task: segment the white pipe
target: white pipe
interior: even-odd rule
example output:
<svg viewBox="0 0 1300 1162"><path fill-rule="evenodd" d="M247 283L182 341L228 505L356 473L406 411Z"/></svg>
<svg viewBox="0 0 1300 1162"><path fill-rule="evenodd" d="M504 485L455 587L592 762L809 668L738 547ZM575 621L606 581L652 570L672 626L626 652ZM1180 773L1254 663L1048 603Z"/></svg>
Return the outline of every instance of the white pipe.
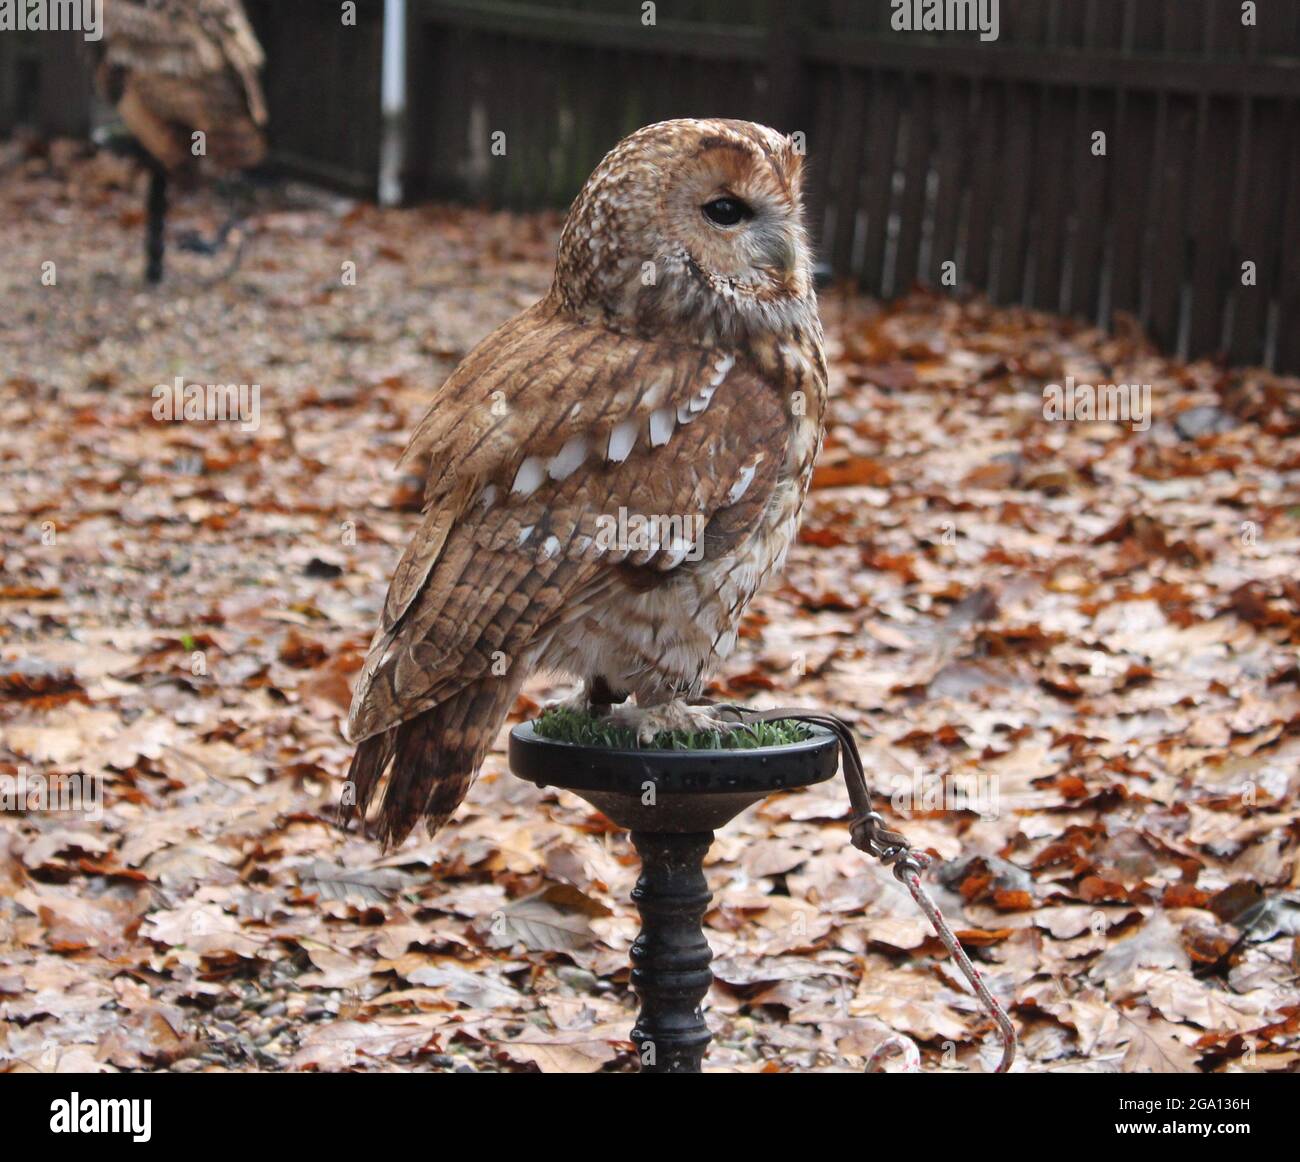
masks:
<svg viewBox="0 0 1300 1162"><path fill-rule="evenodd" d="M382 94L383 132L381 148L379 198L381 205L395 205L402 199L401 178L404 160L403 141L403 126L406 110L406 55L405 34L406 0L385 0L383 38Z"/></svg>

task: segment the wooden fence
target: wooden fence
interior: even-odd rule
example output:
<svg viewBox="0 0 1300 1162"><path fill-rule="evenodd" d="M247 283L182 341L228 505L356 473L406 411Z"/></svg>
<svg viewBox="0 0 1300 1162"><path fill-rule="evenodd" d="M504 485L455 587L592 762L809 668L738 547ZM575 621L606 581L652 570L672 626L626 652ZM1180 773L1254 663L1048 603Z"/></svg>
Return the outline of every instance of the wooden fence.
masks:
<svg viewBox="0 0 1300 1162"><path fill-rule="evenodd" d="M50 136L82 136L90 130L91 78L85 62L83 40L79 34L0 31L0 137L20 126L34 126Z"/></svg>
<svg viewBox="0 0 1300 1162"><path fill-rule="evenodd" d="M343 25L341 4L326 0L244 0L266 54L265 83L270 120L269 138L272 164L286 172L367 197L377 195L382 136L382 85L383 0L358 0L356 25Z"/></svg>
<svg viewBox="0 0 1300 1162"><path fill-rule="evenodd" d="M692 115L747 116L807 134L813 223L822 254L871 293L890 297L918 282L941 286L945 262L955 263L956 292L984 291L999 303L1025 303L1108 324L1120 310L1136 317L1166 349L1300 371L1300 263L1285 258L1300 254L1300 2L1258 0L1255 26L1243 25L1240 0L1001 0L998 39L983 43L974 32L894 32L888 0L700 0L656 5L654 26L642 24L642 5L624 0L408 0L407 189L416 197L474 198L518 208L566 203L599 156L625 132L657 118ZM489 151L490 134L505 133L505 156ZM1243 263L1253 263L1253 285L1243 285Z"/></svg>

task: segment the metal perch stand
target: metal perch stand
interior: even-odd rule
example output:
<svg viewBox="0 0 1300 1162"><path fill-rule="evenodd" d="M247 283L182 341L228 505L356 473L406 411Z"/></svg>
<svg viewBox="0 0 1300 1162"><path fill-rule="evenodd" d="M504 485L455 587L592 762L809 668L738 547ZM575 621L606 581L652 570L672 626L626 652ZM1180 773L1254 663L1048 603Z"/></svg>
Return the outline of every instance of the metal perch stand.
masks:
<svg viewBox="0 0 1300 1162"><path fill-rule="evenodd" d="M769 748L719 751L615 750L548 740L537 735L530 723L514 728L508 741L511 772L540 786L562 787L577 794L629 832L643 867L633 894L643 924L631 951L631 983L642 1004L632 1033L643 1073L699 1073L710 1035L700 1007L711 982L711 952L703 931L703 917L711 898L702 865L715 831L748 807L777 791L823 782L836 774L839 750L835 735L818 727L802 742Z"/></svg>
<svg viewBox="0 0 1300 1162"><path fill-rule="evenodd" d="M823 782L835 774L842 757L852 812L852 844L890 867L926 916L994 1023L1003 1046L997 1073L1009 1071L1017 1048L1014 1028L920 882L930 857L915 850L872 809L871 794L853 732L844 721L825 712L784 708L758 712L721 705L742 727L760 721L797 720L809 726L812 736L800 742L772 747L704 751L618 750L550 740L537 735L531 723L510 732L509 760L512 773L541 787L554 786L573 791L630 833L643 867L633 894L643 926L631 950L632 985L642 1004L632 1033L643 1073L699 1073L710 1035L700 1007L711 982L711 953L702 929L710 896L702 865L716 830L742 811L774 792ZM873 1073L900 1038L892 1038L872 1056L866 1069Z"/></svg>

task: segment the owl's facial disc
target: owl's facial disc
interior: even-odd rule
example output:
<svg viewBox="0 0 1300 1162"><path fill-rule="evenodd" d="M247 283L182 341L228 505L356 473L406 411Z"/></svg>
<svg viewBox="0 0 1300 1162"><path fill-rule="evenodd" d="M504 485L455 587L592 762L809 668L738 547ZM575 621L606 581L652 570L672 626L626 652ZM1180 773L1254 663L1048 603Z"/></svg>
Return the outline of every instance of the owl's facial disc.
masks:
<svg viewBox="0 0 1300 1162"><path fill-rule="evenodd" d="M694 335L702 341L736 343L753 341L756 336L817 326L810 250L802 222L802 150L796 139L759 124L725 119L685 119L652 124L627 137L600 162L574 203L562 233L552 295L566 311L643 334Z"/></svg>
<svg viewBox="0 0 1300 1162"><path fill-rule="evenodd" d="M670 245L681 246L697 269L717 287L751 292L767 296L797 296L805 290L802 267L803 246L798 197L782 167L755 146L726 141L703 148L674 175L664 195Z"/></svg>

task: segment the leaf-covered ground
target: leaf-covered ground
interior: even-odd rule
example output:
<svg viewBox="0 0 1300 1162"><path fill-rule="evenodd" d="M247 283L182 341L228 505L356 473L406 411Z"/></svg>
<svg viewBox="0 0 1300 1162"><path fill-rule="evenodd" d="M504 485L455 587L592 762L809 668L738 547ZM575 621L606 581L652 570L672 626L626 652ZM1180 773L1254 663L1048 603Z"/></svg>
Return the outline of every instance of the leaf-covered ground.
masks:
<svg viewBox="0 0 1300 1162"><path fill-rule="evenodd" d="M417 518L413 486L392 466L434 387L479 338L545 291L557 221L438 209L386 212L293 188L264 192L239 273L205 287L203 260L180 255L162 292L140 287L140 192L121 163L64 149L10 167L0 192L7 250L0 268L0 530L0 774L94 776L105 790L102 814L0 813L0 1068L15 1070L630 1070L633 858L628 840L578 799L514 780L497 751L449 830L387 855L331 821L349 751L339 728L390 570ZM1163 359L1127 328L1114 338L1047 316L918 296L884 309L831 292L822 306L833 360L833 420L800 542L781 585L758 599L715 695L834 708L857 724L888 818L939 859L932 888L1021 1030L1023 1070L1167 1071L1300 1069L1300 809L1300 447L1297 382ZM917 1039L927 1069L981 1070L995 1055L988 1024L901 888L847 844L845 793L839 781L773 798L722 831L710 855L713 1069L854 1070L889 1029ZM1152 384L1152 427L1044 420L1042 387L1066 377ZM174 378L261 384L261 425L155 422L151 389ZM175 229L213 228L220 208L200 193L179 202ZM537 682L515 708L521 718L566 689Z"/></svg>

